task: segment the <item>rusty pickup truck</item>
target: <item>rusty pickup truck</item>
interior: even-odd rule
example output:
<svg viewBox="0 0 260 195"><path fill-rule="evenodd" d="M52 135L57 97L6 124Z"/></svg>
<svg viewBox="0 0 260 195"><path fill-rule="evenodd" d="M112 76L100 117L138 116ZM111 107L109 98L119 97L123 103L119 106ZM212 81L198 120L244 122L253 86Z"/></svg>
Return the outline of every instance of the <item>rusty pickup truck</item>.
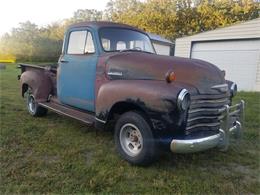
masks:
<svg viewBox="0 0 260 195"><path fill-rule="evenodd" d="M116 148L123 159L135 165L146 165L154 161L161 150L167 150L177 153L186 153L202 151L212 148L218 148L222 150L227 150L230 142L230 138L240 138L242 133L244 105L244 100L235 105L231 105L232 99L236 94L237 88L236 83L225 80L225 72L214 65L201 60L177 57L156 55L152 44L147 34L141 30L127 25L108 22L84 22L70 26L65 34L62 52L57 66L41 66L25 64L20 64L22 74L19 76L22 96L27 98L27 109L32 116L38 117L46 115L48 110L73 118L81 122L94 126L98 129L109 129L113 131Z"/></svg>

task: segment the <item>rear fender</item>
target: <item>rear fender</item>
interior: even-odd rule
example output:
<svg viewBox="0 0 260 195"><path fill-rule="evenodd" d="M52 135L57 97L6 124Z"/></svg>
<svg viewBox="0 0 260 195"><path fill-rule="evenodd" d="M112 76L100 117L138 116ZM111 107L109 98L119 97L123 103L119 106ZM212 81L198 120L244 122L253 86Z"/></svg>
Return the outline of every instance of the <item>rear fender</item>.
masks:
<svg viewBox="0 0 260 195"><path fill-rule="evenodd" d="M52 90L52 83L50 77L41 70L30 70L23 73L22 74L20 79L21 87L21 93L23 97L29 86L32 90L32 94L34 95L36 101L39 102L46 102Z"/></svg>

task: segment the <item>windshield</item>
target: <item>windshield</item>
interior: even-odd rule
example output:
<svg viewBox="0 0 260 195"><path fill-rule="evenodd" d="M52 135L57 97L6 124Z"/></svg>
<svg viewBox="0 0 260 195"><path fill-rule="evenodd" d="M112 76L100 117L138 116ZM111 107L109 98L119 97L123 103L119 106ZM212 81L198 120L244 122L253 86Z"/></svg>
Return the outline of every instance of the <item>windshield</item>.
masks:
<svg viewBox="0 0 260 195"><path fill-rule="evenodd" d="M133 50L142 51L154 53L154 49L153 48L150 40L148 36L140 32L128 29L118 28L102 28L99 33L102 46L105 51L114 51Z"/></svg>

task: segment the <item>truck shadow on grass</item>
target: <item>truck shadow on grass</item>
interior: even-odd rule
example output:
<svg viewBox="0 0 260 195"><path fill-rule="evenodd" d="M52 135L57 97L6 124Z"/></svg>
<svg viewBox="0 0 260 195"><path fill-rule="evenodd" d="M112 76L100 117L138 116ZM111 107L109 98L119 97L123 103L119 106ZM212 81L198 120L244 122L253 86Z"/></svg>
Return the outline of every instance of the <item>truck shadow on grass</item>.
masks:
<svg viewBox="0 0 260 195"><path fill-rule="evenodd" d="M234 143L227 152L221 152L218 148L214 148L206 151L190 154L174 154L170 152L161 151L155 164L150 166L155 168L166 167L173 168L173 167L177 168L185 166L191 166L214 167L217 163L221 164L227 162L236 164L238 157L242 158L246 153L248 154L247 150L245 146L245 141L243 141L242 146ZM97 147L105 149L105 145L108 144L109 146L109 153L113 155L118 156L114 143L113 131L98 130L92 127L90 127L73 119L71 119L55 114L57 113L49 112L46 118L49 121L53 121L53 127L57 124L67 125L72 127L69 130L71 134L76 133L82 133L82 138L89 142L94 143L95 147ZM116 159L120 162L124 162L124 164L129 165L129 163L125 162L122 159L118 158ZM96 145L100 143L99 147ZM88 137L91 136L91 138Z"/></svg>

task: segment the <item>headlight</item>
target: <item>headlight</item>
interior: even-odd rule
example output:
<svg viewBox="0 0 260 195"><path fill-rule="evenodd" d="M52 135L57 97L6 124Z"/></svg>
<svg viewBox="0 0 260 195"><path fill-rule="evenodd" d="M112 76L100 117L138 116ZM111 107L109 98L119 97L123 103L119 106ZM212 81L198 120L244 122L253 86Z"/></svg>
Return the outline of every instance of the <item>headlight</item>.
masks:
<svg viewBox="0 0 260 195"><path fill-rule="evenodd" d="M237 84L236 83L232 83L230 90L231 90L231 97L234 97L237 93Z"/></svg>
<svg viewBox="0 0 260 195"><path fill-rule="evenodd" d="M177 105L178 109L183 111L188 109L188 108L190 105L190 95L186 89L182 89L179 93L177 100Z"/></svg>

